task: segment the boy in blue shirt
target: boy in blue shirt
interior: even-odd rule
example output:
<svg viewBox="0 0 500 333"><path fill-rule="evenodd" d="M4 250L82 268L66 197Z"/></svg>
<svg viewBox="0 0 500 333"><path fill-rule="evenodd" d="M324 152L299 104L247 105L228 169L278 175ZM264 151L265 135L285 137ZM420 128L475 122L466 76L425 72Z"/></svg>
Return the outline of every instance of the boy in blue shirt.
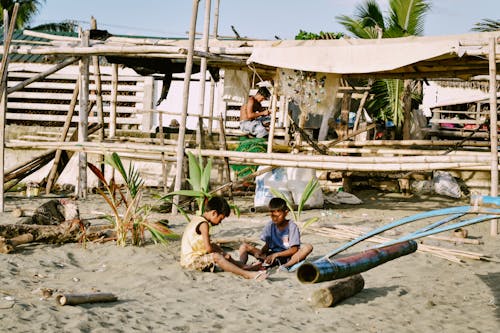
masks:
<svg viewBox="0 0 500 333"><path fill-rule="evenodd" d="M271 220L265 226L260 237L265 243L261 250L247 243L243 243L239 249L240 262L246 264L249 254L262 261L262 266L274 266L279 265L281 270L287 270L295 264L303 260L312 252L313 248L311 244L301 244L300 239L300 232L298 226L292 221L286 218L289 211L285 201L280 198L271 198L269 205Z"/></svg>

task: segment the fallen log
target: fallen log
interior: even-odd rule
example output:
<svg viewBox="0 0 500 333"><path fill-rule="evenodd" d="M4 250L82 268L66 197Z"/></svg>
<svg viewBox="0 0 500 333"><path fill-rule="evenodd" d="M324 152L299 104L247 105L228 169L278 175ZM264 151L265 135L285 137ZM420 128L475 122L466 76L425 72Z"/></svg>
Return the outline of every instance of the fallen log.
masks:
<svg viewBox="0 0 500 333"><path fill-rule="evenodd" d="M62 306L67 305L77 305L86 303L107 302L113 302L118 300L117 296L111 293L93 293L91 294L62 294L56 295L56 302Z"/></svg>
<svg viewBox="0 0 500 333"><path fill-rule="evenodd" d="M22 235L30 234L33 238L32 242L40 242L52 244L58 244L76 242L83 240L83 238L90 241L98 239L107 236L109 229L103 230L94 230L91 228L82 228L83 224L80 220L74 219L76 220L66 221L58 225L45 225L23 224L0 224L0 236L8 239L12 239Z"/></svg>
<svg viewBox="0 0 500 333"><path fill-rule="evenodd" d="M9 239L5 239L4 237L0 237L0 253L7 254L13 252L18 245L29 243L33 241L33 236L30 234L25 234Z"/></svg>
<svg viewBox="0 0 500 333"><path fill-rule="evenodd" d="M364 280L360 273L352 276L335 281L327 287L318 289L314 291L311 297L311 304L316 307L331 307L348 298L360 292L364 287Z"/></svg>

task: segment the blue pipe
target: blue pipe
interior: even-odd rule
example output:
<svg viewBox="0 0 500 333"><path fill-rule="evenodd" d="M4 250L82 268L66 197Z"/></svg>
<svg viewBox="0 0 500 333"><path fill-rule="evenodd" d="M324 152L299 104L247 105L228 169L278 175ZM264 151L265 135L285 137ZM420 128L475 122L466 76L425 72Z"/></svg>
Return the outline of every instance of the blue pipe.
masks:
<svg viewBox="0 0 500 333"><path fill-rule="evenodd" d="M439 228L418 233L413 233L395 240L392 240L382 244L376 246L373 248L378 248L398 243L409 240L413 240L431 235L438 233L455 229L465 226L474 224L482 222L486 220L495 219L493 218L498 218L498 215L482 215L477 217L446 226Z"/></svg>
<svg viewBox="0 0 500 333"><path fill-rule="evenodd" d="M359 243L364 240L398 226L402 225L422 219L438 216L454 214L479 213L476 211L474 211L474 207L470 206L459 206L456 207L434 210L416 214L411 216L400 219L375 229L370 232L352 240L346 243L342 246L334 250L327 254L323 257L317 260L324 260L334 256L343 251ZM497 213L498 214L500 213L500 209L483 208L481 212Z"/></svg>

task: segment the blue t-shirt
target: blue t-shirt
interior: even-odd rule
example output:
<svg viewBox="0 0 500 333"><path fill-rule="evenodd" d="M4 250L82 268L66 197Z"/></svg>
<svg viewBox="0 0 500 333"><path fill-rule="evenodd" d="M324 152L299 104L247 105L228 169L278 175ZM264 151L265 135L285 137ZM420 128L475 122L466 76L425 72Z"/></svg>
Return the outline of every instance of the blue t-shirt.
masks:
<svg viewBox="0 0 500 333"><path fill-rule="evenodd" d="M265 226L262 232L260 239L266 243L268 247L271 252L279 252L284 251L288 249L293 246L300 246L300 235L298 227L293 221L289 221L288 226L284 230L280 231L272 221L269 221Z"/></svg>

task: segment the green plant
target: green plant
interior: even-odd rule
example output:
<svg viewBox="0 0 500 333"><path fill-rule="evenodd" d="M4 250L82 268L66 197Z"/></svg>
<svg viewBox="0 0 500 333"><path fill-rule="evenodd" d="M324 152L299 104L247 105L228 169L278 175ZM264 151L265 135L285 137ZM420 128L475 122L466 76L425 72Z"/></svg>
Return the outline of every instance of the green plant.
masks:
<svg viewBox="0 0 500 333"><path fill-rule="evenodd" d="M187 180L193 189L189 190L180 190L168 193L160 199L173 203L172 198L173 196L180 195L195 198L198 209L198 214L202 215L205 201L211 197L211 194L209 193L210 177L212 169L212 158L208 159L206 165L204 165L202 156L197 157L190 152L187 151L189 167L189 177ZM182 208L178 207L179 211L189 220L188 216Z"/></svg>
<svg viewBox="0 0 500 333"><path fill-rule="evenodd" d="M130 232L132 245L138 246L144 243L146 229L150 232L155 242L164 243L169 239L178 237L172 231L162 224L150 222L147 218L151 208L150 206L141 204L144 182L139 173L131 163L126 171L118 154L105 155L105 163L109 165L115 170L119 172L125 182L125 187L117 184L113 178L108 182L100 169L91 163L88 164L89 169L97 176L104 186L104 190L97 188L97 192L102 196L111 209L113 215L106 218L114 225L116 236L116 241L118 246L125 246Z"/></svg>
<svg viewBox="0 0 500 333"><path fill-rule="evenodd" d="M307 184L303 192L297 205L297 211L294 210L294 202L292 201L281 192L273 188L269 189L274 196L282 198L286 203L291 213L292 213L293 219L303 230L315 222L319 220L319 217L313 217L309 219L302 223L301 219L301 215L306 203L309 199L319 187L319 181L313 177Z"/></svg>
<svg viewBox="0 0 500 333"><path fill-rule="evenodd" d="M385 17L378 2L374 0L366 0L356 7L356 11L353 17L342 15L336 17L337 21L344 26L346 30L356 37L365 39L388 38L393 38L409 36L413 35L418 36L423 35L424 27L424 19L431 7L430 1L426 0L389 0L389 5L390 9L387 16ZM403 80L393 79L376 80L370 92L374 97L371 101L367 103L367 110L374 118L383 119L391 119L396 126L398 134L402 132L402 128L404 123L411 119L405 119L404 106L402 102L404 95L404 84ZM416 83L412 85L413 89L411 94L415 104L420 98Z"/></svg>
<svg viewBox="0 0 500 333"><path fill-rule="evenodd" d="M205 202L212 197L211 193L209 192L210 184L210 177L212 169L212 158L209 158L205 166L201 155L197 156L187 151L189 167L189 177L187 180L193 189L189 190L180 190L168 193L159 199L162 200L167 201L174 205L173 199L172 201L173 196L178 195L186 196L191 198L195 198L198 210L197 212L198 216L203 214L204 206ZM178 209L189 222L190 219L186 212L178 205ZM240 213L238 208L234 205L230 204L231 209L239 216Z"/></svg>

